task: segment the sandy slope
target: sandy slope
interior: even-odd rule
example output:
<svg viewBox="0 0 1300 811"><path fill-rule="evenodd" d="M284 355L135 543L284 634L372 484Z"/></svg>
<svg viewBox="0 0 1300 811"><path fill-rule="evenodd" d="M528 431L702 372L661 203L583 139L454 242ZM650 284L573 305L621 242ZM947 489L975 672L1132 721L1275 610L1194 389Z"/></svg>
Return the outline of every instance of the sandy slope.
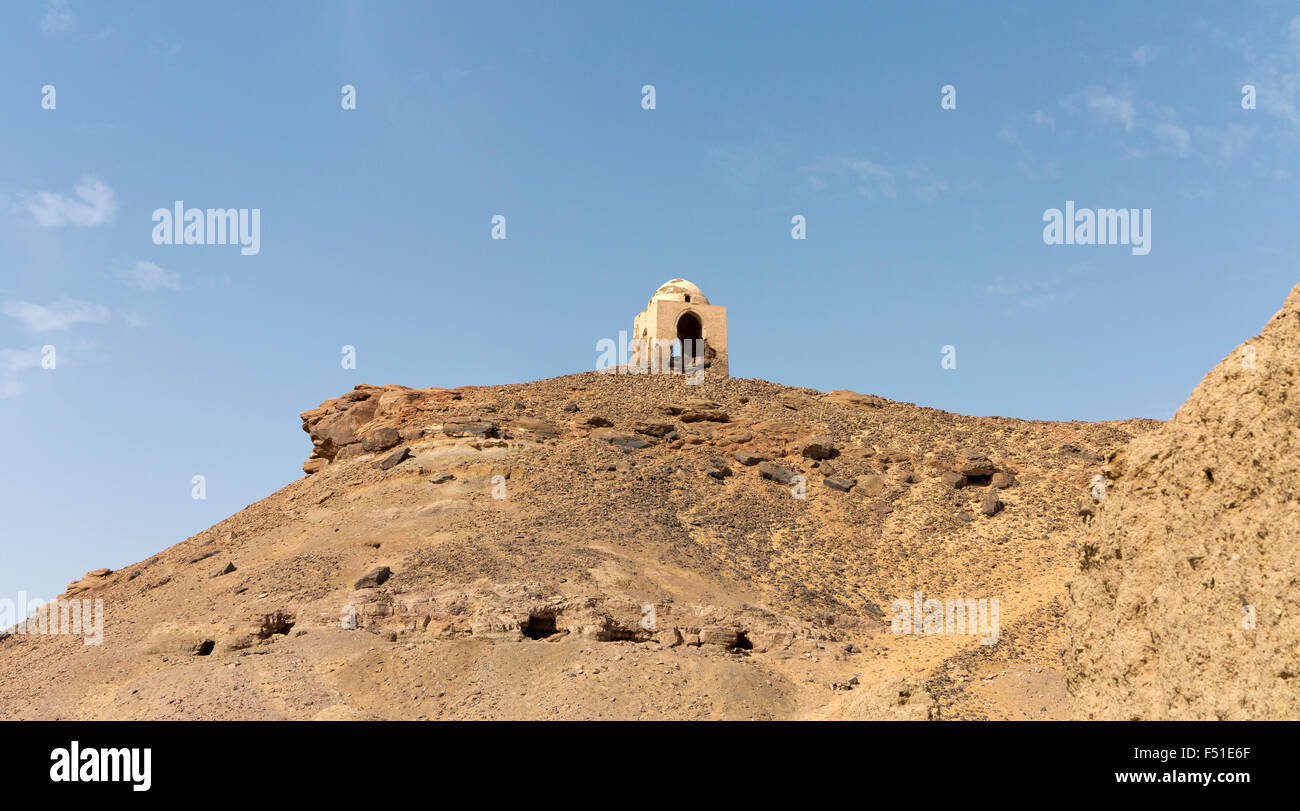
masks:
<svg viewBox="0 0 1300 811"><path fill-rule="evenodd" d="M1079 499L1104 457L1157 422L1059 423L967 417L847 392L826 393L737 378L687 386L680 377L585 374L515 385L448 390L364 387L302 415L314 446L308 474L201 534L117 572L88 576L69 588L74 597L105 600L105 642L94 648L75 639L14 634L0 642L0 718L632 718L1063 717L1067 712L1061 666L1063 600L1078 557ZM927 597L1000 599L1000 642L982 647L974 635L891 633L891 603L920 589ZM806 496L759 473L771 464L804 478ZM376 588L356 588L358 579L379 565L392 576ZM340 627L346 605L356 608L357 630ZM990 517L980 511L991 492L1003 505ZM831 488L836 479L855 482L848 493ZM971 473L963 488L953 470Z"/></svg>

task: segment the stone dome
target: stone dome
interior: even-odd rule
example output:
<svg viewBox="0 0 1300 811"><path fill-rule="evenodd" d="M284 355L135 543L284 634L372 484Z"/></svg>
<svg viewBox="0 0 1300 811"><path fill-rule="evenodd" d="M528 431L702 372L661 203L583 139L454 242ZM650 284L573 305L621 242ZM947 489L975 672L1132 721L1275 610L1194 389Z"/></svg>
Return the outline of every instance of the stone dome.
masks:
<svg viewBox="0 0 1300 811"><path fill-rule="evenodd" d="M684 302L706 305L710 303L698 286L689 281L680 278L670 280L659 287L652 296L651 303L662 300Z"/></svg>

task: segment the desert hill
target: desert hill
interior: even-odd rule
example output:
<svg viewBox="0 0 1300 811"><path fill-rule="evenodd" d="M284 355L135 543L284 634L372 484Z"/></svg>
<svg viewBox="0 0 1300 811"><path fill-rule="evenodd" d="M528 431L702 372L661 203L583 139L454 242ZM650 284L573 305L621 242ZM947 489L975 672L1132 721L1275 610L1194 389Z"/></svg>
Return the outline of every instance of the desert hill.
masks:
<svg viewBox="0 0 1300 811"><path fill-rule="evenodd" d="M1292 719L1300 717L1300 422L1300 289L1298 285L1259 335L1242 344L1209 372L1171 421L1112 455L1104 467L1105 484L1082 548L1081 571L1070 590L1068 675L1077 713L1082 717L1164 719Z"/></svg>
<svg viewBox="0 0 1300 811"><path fill-rule="evenodd" d="M524 384L450 389L363 385L300 416L313 445L305 476L194 537L120 571L95 570L69 586L68 596L105 600L104 643L88 647L76 638L9 633L0 643L0 718L1038 718L1067 716L1061 614L1082 538L1078 501L1106 457L1161 425L1148 419L1092 424L962 416L846 391L826 393L755 380L710 378L695 387L675 376L584 373ZM974 634L893 634L891 604L920 590L926 597L1000 600L998 644L982 645Z"/></svg>

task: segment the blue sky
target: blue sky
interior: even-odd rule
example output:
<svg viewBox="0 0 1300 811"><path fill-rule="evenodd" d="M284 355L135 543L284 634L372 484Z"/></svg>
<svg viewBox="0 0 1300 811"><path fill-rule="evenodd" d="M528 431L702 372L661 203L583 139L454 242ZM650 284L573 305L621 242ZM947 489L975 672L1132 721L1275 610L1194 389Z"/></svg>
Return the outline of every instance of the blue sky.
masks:
<svg viewBox="0 0 1300 811"><path fill-rule="evenodd" d="M964 413L1055 419L1168 418L1206 372L1274 313L1300 274L1300 7L1293 3L1089 3L1068 8L958 3L861 4L717 3L193 3L8 2L0 13L0 568L0 597L53 596L87 569L132 563L201 530L294 479L311 448L296 415L362 382L433 386L518 382L593 368L598 339L618 336L662 281L685 276L728 309L731 373L821 389L849 388ZM1069 200L1082 208L1150 208L1151 252L1139 257L1123 246L1044 245L1042 213ZM261 252L247 257L234 245L154 245L152 212L180 200L191 207L260 209ZM494 214L507 216L507 240L489 238ZM956 87L956 110L941 110L941 86ZM1256 85L1257 109L1242 109L1242 85ZM807 240L791 239L793 215L807 218ZM341 86L356 87L356 110L341 109ZM191 499L192 476L206 476L207 499ZM956 347L957 369L940 368L942 346ZM341 368L342 346L356 346L357 369ZM40 367L42 347L55 346L56 369ZM641 107L643 85L655 85L655 110ZM42 109L43 86L55 86L55 110Z"/></svg>

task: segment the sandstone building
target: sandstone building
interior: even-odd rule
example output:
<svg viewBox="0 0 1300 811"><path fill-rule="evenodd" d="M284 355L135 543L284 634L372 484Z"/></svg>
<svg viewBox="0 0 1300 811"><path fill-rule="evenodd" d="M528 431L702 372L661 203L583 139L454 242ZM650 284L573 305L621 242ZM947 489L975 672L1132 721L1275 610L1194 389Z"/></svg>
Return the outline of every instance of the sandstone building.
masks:
<svg viewBox="0 0 1300 811"><path fill-rule="evenodd" d="M635 352L631 362L634 366L649 360L656 347L680 341L681 355L688 361L701 357L710 376L729 377L727 342L726 307L712 305L696 285L684 279L673 279L660 286L651 297L646 309L635 317L633 333Z"/></svg>

